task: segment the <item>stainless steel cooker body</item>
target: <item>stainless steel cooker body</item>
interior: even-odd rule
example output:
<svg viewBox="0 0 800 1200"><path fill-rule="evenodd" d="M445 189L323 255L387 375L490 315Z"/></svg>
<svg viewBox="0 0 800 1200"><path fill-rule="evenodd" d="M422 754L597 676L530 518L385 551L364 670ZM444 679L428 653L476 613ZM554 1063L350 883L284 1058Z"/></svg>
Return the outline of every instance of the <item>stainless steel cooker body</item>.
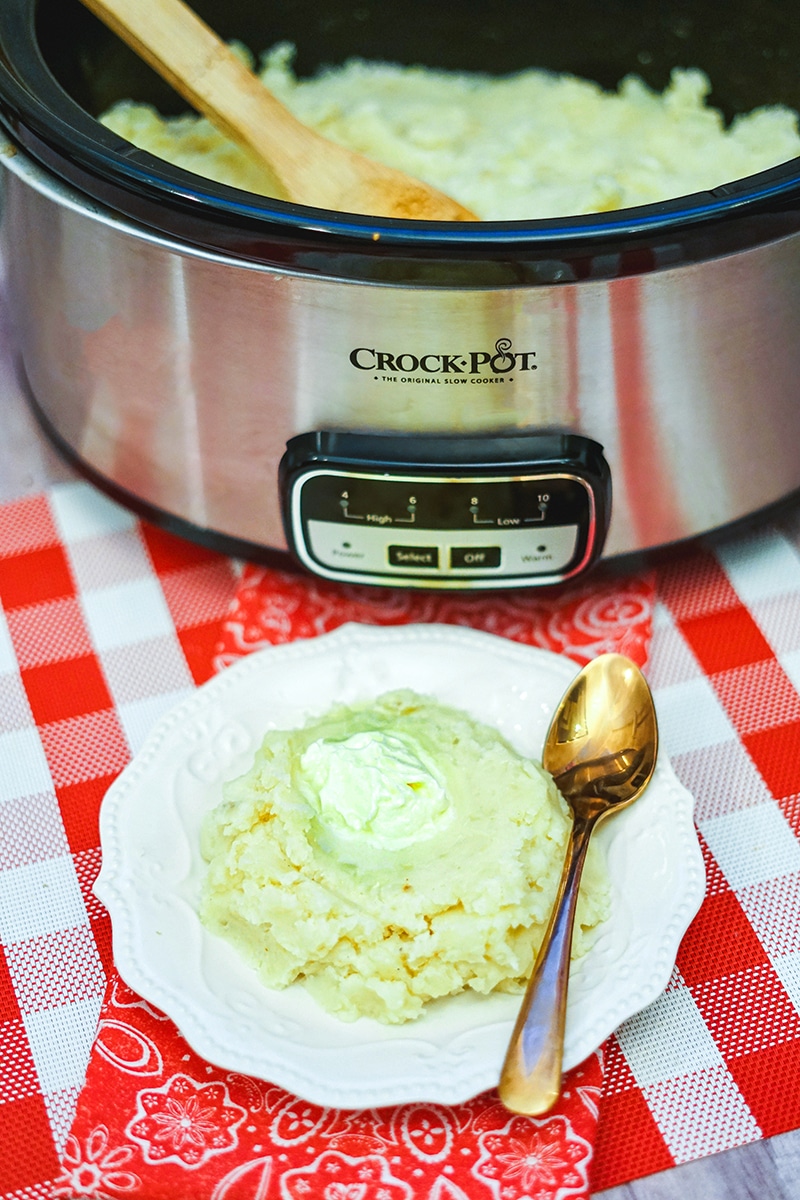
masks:
<svg viewBox="0 0 800 1200"><path fill-rule="evenodd" d="M104 487L190 534L253 554L291 549L308 567L330 577L415 586L497 586L555 582L585 569L602 548L612 556L661 545L730 523L800 488L800 170L796 161L701 195L597 217L454 228L357 218L258 199L193 177L121 142L90 115L120 96L146 93L168 109L169 97L75 0L6 0L0 14L0 106L6 186L2 236L21 367L47 431ZM566 36L561 3L538 8L536 59L611 83L637 64L651 63L652 85L660 87L692 34L691 62L730 80L727 115L776 99L800 105L790 53L798 38L792 5L779 3L750 19L748 0L736 0L723 47L714 5L701 0L642 6L638 0L609 0L612 20L601 6L566 0L581 18ZM256 46L290 35L337 61L351 52L468 67L475 47L495 45L504 66L529 65L530 20L524 1L498 7L471 0L462 11L463 37L453 42L428 5L409 0L388 34L379 0L353 6L283 0L270 34L246 24L264 16L245 0L230 7L202 0L214 25L227 20Z"/></svg>
<svg viewBox="0 0 800 1200"><path fill-rule="evenodd" d="M617 554L674 541L739 518L800 487L800 337L800 233L707 261L618 278L496 288L444 288L355 282L253 265L179 245L121 218L87 199L7 146L8 182L3 235L22 364L37 405L56 434L89 468L127 494L194 527L266 547L286 548L278 494L278 466L289 438L314 429L487 434L524 429L561 429L581 434L602 444L613 481L613 513L605 552Z"/></svg>

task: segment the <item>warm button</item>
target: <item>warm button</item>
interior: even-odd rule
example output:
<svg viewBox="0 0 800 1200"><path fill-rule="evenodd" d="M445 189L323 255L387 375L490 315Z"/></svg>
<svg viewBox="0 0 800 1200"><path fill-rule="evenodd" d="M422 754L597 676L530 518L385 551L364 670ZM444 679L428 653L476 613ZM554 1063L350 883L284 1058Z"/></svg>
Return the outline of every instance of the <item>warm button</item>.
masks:
<svg viewBox="0 0 800 1200"><path fill-rule="evenodd" d="M388 558L390 566L405 567L437 568L439 564L439 551L437 547L389 545L388 550Z"/></svg>
<svg viewBox="0 0 800 1200"><path fill-rule="evenodd" d="M487 547L455 547L450 550L450 568L467 568L478 569L499 567L501 563L501 548L497 546Z"/></svg>

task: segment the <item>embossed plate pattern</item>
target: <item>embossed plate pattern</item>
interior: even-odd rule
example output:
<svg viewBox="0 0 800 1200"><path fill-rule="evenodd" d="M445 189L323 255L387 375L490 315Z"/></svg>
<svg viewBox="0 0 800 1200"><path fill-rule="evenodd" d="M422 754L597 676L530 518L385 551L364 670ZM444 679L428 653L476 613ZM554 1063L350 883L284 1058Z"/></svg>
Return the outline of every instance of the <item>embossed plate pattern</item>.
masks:
<svg viewBox="0 0 800 1200"><path fill-rule="evenodd" d="M321 1105L355 1108L419 1101L457 1103L495 1084L518 1003L516 997L463 995L432 1003L417 1022L390 1028L366 1019L344 1024L318 1007L299 984L283 991L268 990L228 944L204 930L196 914L204 866L197 846L203 815L220 800L222 783L245 771L266 729L294 727L338 702L350 703L405 685L459 707L502 732L520 752L538 758L553 709L578 669L570 660L475 630L441 625L372 626L346 625L330 634L253 653L201 687L157 724L143 748L106 794L101 813L102 868L94 889L111 914L115 963L125 981L174 1020L194 1049L215 1065L267 1079ZM662 750L653 781L641 801L600 827L612 882L612 914L589 953L573 967L565 1054L567 1067L583 1060L624 1020L654 1000L668 983L680 939L702 901L706 878L692 819L693 799L678 782Z"/></svg>

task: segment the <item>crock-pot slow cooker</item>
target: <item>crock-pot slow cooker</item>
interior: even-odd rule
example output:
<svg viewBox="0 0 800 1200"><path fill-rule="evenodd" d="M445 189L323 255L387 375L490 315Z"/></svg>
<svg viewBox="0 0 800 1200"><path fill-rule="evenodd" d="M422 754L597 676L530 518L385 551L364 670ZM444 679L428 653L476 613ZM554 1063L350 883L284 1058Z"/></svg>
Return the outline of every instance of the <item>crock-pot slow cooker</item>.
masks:
<svg viewBox="0 0 800 1200"><path fill-rule="evenodd" d="M6 189L2 231L22 371L45 429L102 487L176 529L246 555L291 550L308 569L334 579L405 586L474 588L555 584L584 570L598 557L658 546L731 522L800 487L800 167L797 160L696 196L595 216L496 224L424 224L309 209L240 192L186 173L133 148L96 122L95 115L123 96L154 101L164 113L184 110L184 104L75 0L4 0L0 9L0 98ZM714 82L711 101L729 116L769 102L800 108L800 26L792 0L772 3L616 0L462 3L306 0L197 0L196 9L217 31L260 50L284 38L297 43L299 73L354 56L505 73L533 65L576 73L612 87L631 70L660 90L674 66L701 66Z"/></svg>

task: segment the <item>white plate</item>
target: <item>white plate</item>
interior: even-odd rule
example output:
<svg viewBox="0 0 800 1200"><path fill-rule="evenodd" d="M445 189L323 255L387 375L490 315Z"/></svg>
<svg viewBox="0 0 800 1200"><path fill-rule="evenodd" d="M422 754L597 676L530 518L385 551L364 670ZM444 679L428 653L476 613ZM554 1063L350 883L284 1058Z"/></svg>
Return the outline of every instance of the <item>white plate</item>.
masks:
<svg viewBox="0 0 800 1200"><path fill-rule="evenodd" d="M578 669L569 659L470 629L441 625L378 627L347 625L329 634L256 652L211 680L159 722L140 752L107 792L101 811L102 868L94 889L111 914L115 962L125 982L172 1018L193 1048L213 1064L274 1082L317 1104L353 1109L405 1102L457 1103L495 1085L519 1000L514 996L466 994L432 1003L418 1021L390 1028L366 1018L346 1024L322 1010L298 983L283 991L267 989L227 942L207 932L196 916L204 867L197 845L202 816L221 799L221 784L245 771L266 729L295 727L338 702L351 703L406 685L465 710L503 733L520 752L538 758L553 709ZM702 902L706 878L692 819L693 799L677 780L662 750L653 780L640 802L602 825L597 835L605 844L613 890L611 915L589 953L574 966L570 988L565 1064L573 1066L594 1050L620 1023L655 999L667 985L681 937Z"/></svg>

